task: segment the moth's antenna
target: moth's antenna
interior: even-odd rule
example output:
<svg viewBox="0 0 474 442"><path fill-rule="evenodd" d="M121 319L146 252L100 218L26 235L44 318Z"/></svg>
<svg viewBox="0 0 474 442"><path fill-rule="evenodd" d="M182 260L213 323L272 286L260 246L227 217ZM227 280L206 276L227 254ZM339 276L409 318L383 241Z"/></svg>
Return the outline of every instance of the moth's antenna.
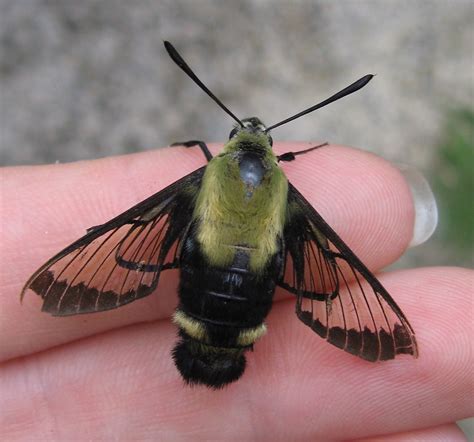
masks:
<svg viewBox="0 0 474 442"><path fill-rule="evenodd" d="M240 119L235 116L205 85L202 82L191 69L170 42L164 40L164 45L168 53L172 59L193 81L225 111L229 115L243 128L243 124Z"/></svg>
<svg viewBox="0 0 474 442"><path fill-rule="evenodd" d="M267 128L265 132L269 132L270 130L287 123L307 114L312 112L333 102L362 88L372 79L374 75L370 74L361 78L344 89L335 94L327 99L309 108L300 112L293 116L286 119Z"/></svg>

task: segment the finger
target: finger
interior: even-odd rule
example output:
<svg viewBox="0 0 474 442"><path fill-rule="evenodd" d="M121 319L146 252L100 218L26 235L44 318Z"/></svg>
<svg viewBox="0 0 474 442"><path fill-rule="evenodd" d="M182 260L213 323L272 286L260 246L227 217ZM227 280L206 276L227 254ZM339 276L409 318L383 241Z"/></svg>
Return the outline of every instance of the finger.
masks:
<svg viewBox="0 0 474 442"><path fill-rule="evenodd" d="M363 439L359 439L358 442L438 442L463 442L468 440L460 428L454 423L450 423L430 428L383 436L378 436L374 438Z"/></svg>
<svg viewBox="0 0 474 442"><path fill-rule="evenodd" d="M102 223L203 164L202 154L196 149L171 148L147 153L74 164L4 169L4 200L2 213L7 221L3 230L1 261L11 263L1 269L2 292L4 296L0 316L1 332L5 342L1 349L1 358L5 359L26 354L119 326L168 316L176 303L177 272L163 272L157 295L118 310L101 314L67 318L52 318L38 312L42 300L29 294L22 309L18 302L18 294L29 275L53 254L84 234L85 228ZM368 266L374 269L392 262L400 255L410 241L413 227L413 210L410 192L401 174L388 163L372 155L353 149L331 146L303 156L293 163L284 165L288 177L333 226ZM293 151L308 146L292 144ZM281 145L278 151L288 150L290 146Z"/></svg>
<svg viewBox="0 0 474 442"><path fill-rule="evenodd" d="M327 344L294 318L294 302L287 300L277 303L269 317L269 334L256 344L255 352L247 355L247 370L239 381L220 391L185 387L170 358L170 351L175 339L175 330L168 321L134 325L6 363L0 374L1 408L8 411L2 426L7 436L13 432L26 440L30 434L47 434L66 440L79 433L89 439L116 438L118 430L122 439L165 439L177 437L199 440L219 439L262 440L344 440L413 430L455 421L473 415L471 370L473 363L469 291L474 281L473 272L455 268L433 268L385 274L380 277L412 319L420 347L420 359L404 358L376 364L360 360Z"/></svg>

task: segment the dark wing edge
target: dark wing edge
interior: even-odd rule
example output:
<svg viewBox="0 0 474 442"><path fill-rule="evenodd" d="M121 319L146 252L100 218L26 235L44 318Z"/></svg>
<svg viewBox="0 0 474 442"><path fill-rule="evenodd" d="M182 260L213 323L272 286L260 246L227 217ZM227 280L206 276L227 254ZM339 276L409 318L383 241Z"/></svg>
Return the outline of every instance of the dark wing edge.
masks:
<svg viewBox="0 0 474 442"><path fill-rule="evenodd" d="M284 240L286 257L284 275L278 285L297 295L296 314L301 321L330 343L346 351L368 361L388 360L394 358L399 354L409 354L418 358L418 347L413 329L404 314L383 286L293 185L290 182L288 193L288 218L284 233Z"/></svg>
<svg viewBox="0 0 474 442"><path fill-rule="evenodd" d="M206 167L202 167L180 179L102 225L88 229L88 233L55 255L37 270L28 280L21 291L21 302L29 288L44 300L42 310L56 316L62 316L98 312L116 308L151 294L156 289L161 271L178 267L180 245L192 220L195 201L201 182Z"/></svg>

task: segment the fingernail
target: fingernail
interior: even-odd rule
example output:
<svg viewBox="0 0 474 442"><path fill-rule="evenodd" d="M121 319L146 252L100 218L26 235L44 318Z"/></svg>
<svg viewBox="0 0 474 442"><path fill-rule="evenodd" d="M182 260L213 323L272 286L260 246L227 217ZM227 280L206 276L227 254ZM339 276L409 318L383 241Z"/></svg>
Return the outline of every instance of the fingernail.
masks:
<svg viewBox="0 0 474 442"><path fill-rule="evenodd" d="M406 179L411 191L413 199L415 211L415 220L413 234L409 247L415 247L425 242L431 237L435 230L438 222L438 211L435 197L427 180L417 169L410 165L398 163L396 165Z"/></svg>

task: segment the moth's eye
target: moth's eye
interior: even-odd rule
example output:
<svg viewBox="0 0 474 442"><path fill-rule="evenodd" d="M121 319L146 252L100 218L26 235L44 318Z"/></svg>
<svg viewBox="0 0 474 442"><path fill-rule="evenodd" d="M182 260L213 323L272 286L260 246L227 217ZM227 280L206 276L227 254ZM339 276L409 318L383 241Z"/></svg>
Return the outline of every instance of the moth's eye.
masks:
<svg viewBox="0 0 474 442"><path fill-rule="evenodd" d="M233 138L237 133L239 128L235 128L230 132L229 137L229 139Z"/></svg>
<svg viewBox="0 0 474 442"><path fill-rule="evenodd" d="M268 136L268 139L270 146L273 146L273 140L271 136L270 135L266 135Z"/></svg>

